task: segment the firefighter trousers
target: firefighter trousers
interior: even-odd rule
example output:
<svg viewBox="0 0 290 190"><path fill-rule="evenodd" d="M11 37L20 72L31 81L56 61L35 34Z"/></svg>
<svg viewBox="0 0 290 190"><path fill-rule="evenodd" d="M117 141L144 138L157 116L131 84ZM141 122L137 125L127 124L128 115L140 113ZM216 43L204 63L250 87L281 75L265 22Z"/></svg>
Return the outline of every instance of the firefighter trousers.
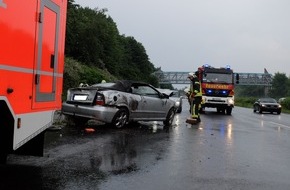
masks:
<svg viewBox="0 0 290 190"><path fill-rule="evenodd" d="M198 96L196 98L195 96L191 103L191 114L192 118L196 119L200 121L200 114L199 112L201 104L202 97Z"/></svg>

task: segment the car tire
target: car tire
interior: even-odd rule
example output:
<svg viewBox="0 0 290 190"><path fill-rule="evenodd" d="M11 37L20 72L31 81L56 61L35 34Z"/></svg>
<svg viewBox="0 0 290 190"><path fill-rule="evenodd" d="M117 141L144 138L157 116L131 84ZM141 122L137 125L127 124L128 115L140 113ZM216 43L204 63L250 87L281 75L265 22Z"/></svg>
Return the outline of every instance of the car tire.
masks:
<svg viewBox="0 0 290 190"><path fill-rule="evenodd" d="M177 109L176 112L177 113L181 113L182 112L182 108L181 107Z"/></svg>
<svg viewBox="0 0 290 190"><path fill-rule="evenodd" d="M175 114L175 110L176 109L172 108L168 111L167 117L166 115L166 120L162 123L166 126L171 126L173 122Z"/></svg>
<svg viewBox="0 0 290 190"><path fill-rule="evenodd" d="M120 108L115 115L112 121L111 126L115 128L122 128L127 124L129 116L128 111L124 108Z"/></svg>
<svg viewBox="0 0 290 190"><path fill-rule="evenodd" d="M277 111L277 114L280 115L281 113L281 111Z"/></svg>
<svg viewBox="0 0 290 190"><path fill-rule="evenodd" d="M259 107L258 106L258 110L261 115L263 112L261 108Z"/></svg>

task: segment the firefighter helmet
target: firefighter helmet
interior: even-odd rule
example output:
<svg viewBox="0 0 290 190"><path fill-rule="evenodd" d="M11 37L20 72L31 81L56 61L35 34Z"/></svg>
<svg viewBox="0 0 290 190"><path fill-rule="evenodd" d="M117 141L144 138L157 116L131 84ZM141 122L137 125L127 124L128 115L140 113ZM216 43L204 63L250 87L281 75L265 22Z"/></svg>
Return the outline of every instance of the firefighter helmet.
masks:
<svg viewBox="0 0 290 190"><path fill-rule="evenodd" d="M189 73L188 74L188 78L192 77L194 78L198 77L194 74L196 73L191 72Z"/></svg>

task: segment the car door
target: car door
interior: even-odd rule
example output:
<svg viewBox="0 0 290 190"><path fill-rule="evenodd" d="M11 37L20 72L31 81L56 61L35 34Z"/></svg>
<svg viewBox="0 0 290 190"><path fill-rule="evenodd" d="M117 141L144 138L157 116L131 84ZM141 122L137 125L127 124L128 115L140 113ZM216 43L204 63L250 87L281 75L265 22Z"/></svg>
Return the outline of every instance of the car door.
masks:
<svg viewBox="0 0 290 190"><path fill-rule="evenodd" d="M160 119L165 118L168 110L166 103L169 100L161 98L160 93L154 89L150 86L142 85L144 86L138 86L137 91L138 94L141 95L140 108L140 110L139 110L145 120L156 119Z"/></svg>

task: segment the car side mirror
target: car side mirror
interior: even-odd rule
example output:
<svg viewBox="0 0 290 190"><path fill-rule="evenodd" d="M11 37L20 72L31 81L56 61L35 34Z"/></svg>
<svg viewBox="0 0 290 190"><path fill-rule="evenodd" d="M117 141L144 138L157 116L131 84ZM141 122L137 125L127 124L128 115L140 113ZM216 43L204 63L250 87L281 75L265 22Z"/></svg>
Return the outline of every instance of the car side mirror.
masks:
<svg viewBox="0 0 290 190"><path fill-rule="evenodd" d="M161 94L160 98L163 99L169 99L169 95L165 94L166 93L161 93Z"/></svg>

